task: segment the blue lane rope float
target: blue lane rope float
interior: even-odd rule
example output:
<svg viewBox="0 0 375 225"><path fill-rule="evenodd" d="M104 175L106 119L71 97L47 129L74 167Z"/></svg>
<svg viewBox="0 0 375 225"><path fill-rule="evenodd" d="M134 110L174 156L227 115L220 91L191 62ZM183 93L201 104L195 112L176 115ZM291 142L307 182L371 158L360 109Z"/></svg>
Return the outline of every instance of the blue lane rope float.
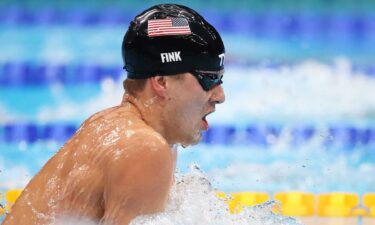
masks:
<svg viewBox="0 0 375 225"><path fill-rule="evenodd" d="M27 62L22 63L12 62L8 62L0 65L0 86L11 86L34 85L43 85L55 83L70 84L93 83L97 83L104 79L109 78L116 80L120 79L120 77L125 76L125 73L120 66L105 66L93 64L63 65L34 64Z"/></svg>
<svg viewBox="0 0 375 225"><path fill-rule="evenodd" d="M68 84L97 83L107 78L117 80L125 78L125 73L120 66L106 66L94 64L88 64L66 65L62 64L58 65L40 64L36 64L28 62L7 62L0 65L0 86L14 86L37 85L47 85L55 83ZM359 71L363 72L370 77L375 77L375 66L361 67L357 65L353 65L353 71ZM268 68L277 69L283 65L276 64L265 65ZM256 66L255 62L248 62L250 63L242 66ZM230 62L229 60L228 65L236 65L236 62Z"/></svg>
<svg viewBox="0 0 375 225"><path fill-rule="evenodd" d="M120 11L116 9L96 10L96 11L84 9L72 9L68 11L61 10L61 9L45 7L39 10L33 10L22 7L13 7L9 8L4 8L0 9L0 23L8 25L68 25L66 24L89 26L104 24L108 25L111 24L126 24L130 22L135 12L128 12Z"/></svg>
<svg viewBox="0 0 375 225"><path fill-rule="evenodd" d="M206 11L205 16L208 20L212 21L219 31L237 32L241 33L246 32L250 32L254 34L270 34L278 36L293 35L300 34L304 36L309 35L338 34L355 38L366 36L367 33L374 33L374 24L372 23L373 17L367 13L359 14L354 12L345 14L332 14L328 15L317 12L307 13L303 14L299 12L277 12L273 11L241 12L234 14ZM11 25L38 25L42 24L57 25L65 25L69 24L86 26L107 25L121 25L128 24L133 16L136 15L136 11L127 10L123 11L114 8L100 9L96 9L73 8L68 11L63 11L52 7L35 10L16 6L9 8L0 8L0 24Z"/></svg>
<svg viewBox="0 0 375 225"><path fill-rule="evenodd" d="M0 132L0 134L3 133L3 138L0 139L7 143L15 143L23 141L27 143L34 143L38 141L49 141L64 142L68 140L75 132L77 128L77 125L71 124L56 123L54 124L38 125L30 123L15 123L11 124L8 124L0 128L4 132Z"/></svg>
<svg viewBox="0 0 375 225"><path fill-rule="evenodd" d="M317 142L325 146L341 147L345 149L352 149L357 146L375 146L375 127L336 126L327 127L324 131L311 126L299 127L286 127L270 125L263 125L252 124L240 128L230 125L213 125L203 136L203 143L211 145L245 145L260 146L264 147L276 144L280 141L286 141L288 145L295 146L300 146L310 142ZM23 141L27 143L34 143L38 141L49 141L64 142L70 138L75 132L79 124L67 123L50 123L42 125L31 123L12 123L0 126L0 142L9 143L17 143Z"/></svg>

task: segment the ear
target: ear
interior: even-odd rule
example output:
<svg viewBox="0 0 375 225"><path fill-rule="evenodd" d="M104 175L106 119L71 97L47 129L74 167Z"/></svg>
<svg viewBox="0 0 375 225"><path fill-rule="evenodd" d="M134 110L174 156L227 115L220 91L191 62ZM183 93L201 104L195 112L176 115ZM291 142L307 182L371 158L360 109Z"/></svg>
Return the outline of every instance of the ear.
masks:
<svg viewBox="0 0 375 225"><path fill-rule="evenodd" d="M162 98L166 98L166 77L164 76L155 76L148 79L150 79L150 83L152 88L157 95Z"/></svg>

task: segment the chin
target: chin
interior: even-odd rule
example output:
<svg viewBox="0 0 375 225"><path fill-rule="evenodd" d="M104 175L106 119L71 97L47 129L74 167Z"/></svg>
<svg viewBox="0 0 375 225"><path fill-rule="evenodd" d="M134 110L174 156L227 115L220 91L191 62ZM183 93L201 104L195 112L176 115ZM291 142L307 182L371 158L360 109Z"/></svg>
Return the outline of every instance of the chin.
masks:
<svg viewBox="0 0 375 225"><path fill-rule="evenodd" d="M178 143L182 145L184 147L191 146L199 144L202 139L202 131L198 129L193 130L195 131L189 132L184 134L184 136L180 136L180 141Z"/></svg>
<svg viewBox="0 0 375 225"><path fill-rule="evenodd" d="M189 145L195 145L199 144L202 138L202 133L199 131L196 133L192 136L191 135L191 140Z"/></svg>

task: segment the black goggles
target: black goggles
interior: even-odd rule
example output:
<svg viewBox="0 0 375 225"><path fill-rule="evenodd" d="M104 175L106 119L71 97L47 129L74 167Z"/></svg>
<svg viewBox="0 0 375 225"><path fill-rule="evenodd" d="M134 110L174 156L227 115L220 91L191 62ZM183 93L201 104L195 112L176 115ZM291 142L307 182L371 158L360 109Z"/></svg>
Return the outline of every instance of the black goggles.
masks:
<svg viewBox="0 0 375 225"><path fill-rule="evenodd" d="M222 84L223 82L222 80L224 71L215 72L207 71L192 71L191 74L196 77L198 81L202 87L205 91L209 91L210 90L216 86Z"/></svg>

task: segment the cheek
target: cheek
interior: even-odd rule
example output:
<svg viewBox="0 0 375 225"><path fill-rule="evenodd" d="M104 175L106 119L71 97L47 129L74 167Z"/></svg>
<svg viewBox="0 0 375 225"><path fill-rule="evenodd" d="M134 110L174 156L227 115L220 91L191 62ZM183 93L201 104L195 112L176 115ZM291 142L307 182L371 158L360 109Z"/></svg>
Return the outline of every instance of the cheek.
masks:
<svg viewBox="0 0 375 225"><path fill-rule="evenodd" d="M180 88L179 94L178 92L173 99L176 111L179 116L179 121L185 123L191 123L198 119L202 117L205 112L207 108L208 100L208 95L205 91L204 92L198 84L183 89L187 91L182 92ZM184 119L186 121L180 121Z"/></svg>
<svg viewBox="0 0 375 225"><path fill-rule="evenodd" d="M202 98L198 98L196 99L192 99L184 105L183 114L185 115L186 121L186 122L191 124L192 125L196 123L200 122L200 121L202 117L205 112L206 105L207 103Z"/></svg>

